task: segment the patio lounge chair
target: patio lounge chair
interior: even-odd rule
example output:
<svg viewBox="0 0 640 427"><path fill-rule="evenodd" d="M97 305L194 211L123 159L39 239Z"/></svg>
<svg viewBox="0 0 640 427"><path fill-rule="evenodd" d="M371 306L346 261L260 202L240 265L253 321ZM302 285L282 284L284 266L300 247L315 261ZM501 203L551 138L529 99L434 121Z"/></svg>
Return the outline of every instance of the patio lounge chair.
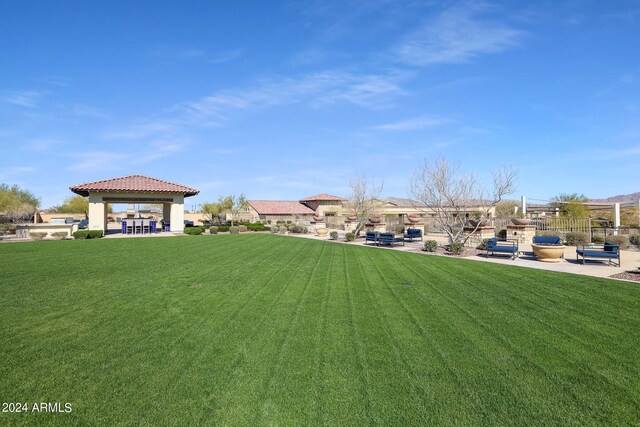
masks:
<svg viewBox="0 0 640 427"><path fill-rule="evenodd" d="M489 253L495 256L495 253L506 254L510 255L512 259L517 258L519 253L518 242L514 241L498 241L497 238L492 238L487 240L487 248L486 255L488 259Z"/></svg>
<svg viewBox="0 0 640 427"><path fill-rule="evenodd" d="M365 240L365 244L367 244L370 242L371 242L377 245L378 243L378 239L379 233L377 232L367 231L366 233Z"/></svg>
<svg viewBox="0 0 640 427"><path fill-rule="evenodd" d="M404 238L402 237L397 237L392 233L380 233L378 237L378 245L388 244L392 246L393 246L397 243L401 243L404 247Z"/></svg>
<svg viewBox="0 0 640 427"><path fill-rule="evenodd" d="M620 252L619 245L607 242L602 245L587 245L576 248L576 258L577 262L580 262L580 256L583 266L587 259L608 260L609 265L616 265L617 267L621 267ZM612 260L617 260L617 265L614 263L612 264Z"/></svg>
<svg viewBox="0 0 640 427"><path fill-rule="evenodd" d="M413 239L418 239L418 237L421 241L423 240L422 231L423 230L409 228L404 236L405 241L406 240L413 241Z"/></svg>

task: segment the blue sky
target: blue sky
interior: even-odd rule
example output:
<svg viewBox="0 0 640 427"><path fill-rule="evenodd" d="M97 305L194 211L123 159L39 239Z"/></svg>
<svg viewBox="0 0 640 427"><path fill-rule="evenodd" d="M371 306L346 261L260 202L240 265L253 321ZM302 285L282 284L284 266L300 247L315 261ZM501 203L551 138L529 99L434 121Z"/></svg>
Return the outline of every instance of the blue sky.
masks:
<svg viewBox="0 0 640 427"><path fill-rule="evenodd" d="M358 2L324 1L157 2L153 1L67 2L0 2L0 182L22 185L41 197L43 208L56 204L70 195L69 185L138 172L200 188L201 194L189 200L188 205L216 199L219 195L242 192L250 198L297 199L320 192L348 195L348 178L364 174L384 181L384 195L404 197L414 170L424 160L440 154L485 177L499 164L511 164L520 170L518 195L544 199L562 192L579 192L595 198L640 191L640 1L453 2L372 0Z"/></svg>

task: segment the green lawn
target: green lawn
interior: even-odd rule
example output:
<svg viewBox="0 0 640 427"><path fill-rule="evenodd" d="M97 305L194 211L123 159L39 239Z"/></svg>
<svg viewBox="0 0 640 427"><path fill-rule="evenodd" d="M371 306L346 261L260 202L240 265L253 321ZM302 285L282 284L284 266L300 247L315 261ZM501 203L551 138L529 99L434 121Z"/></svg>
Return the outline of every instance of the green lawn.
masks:
<svg viewBox="0 0 640 427"><path fill-rule="evenodd" d="M640 423L640 285L462 260L270 235L222 235L148 239L124 239L0 244L0 402L71 402L71 414L0 414L0 425L26 424L69 425L370 425L627 425Z"/></svg>

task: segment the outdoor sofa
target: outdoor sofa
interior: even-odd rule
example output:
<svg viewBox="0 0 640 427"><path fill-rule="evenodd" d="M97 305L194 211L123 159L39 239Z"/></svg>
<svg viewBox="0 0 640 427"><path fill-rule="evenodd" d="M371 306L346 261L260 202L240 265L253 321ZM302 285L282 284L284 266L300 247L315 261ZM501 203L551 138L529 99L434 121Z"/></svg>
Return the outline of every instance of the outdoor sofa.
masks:
<svg viewBox="0 0 640 427"><path fill-rule="evenodd" d="M607 242L602 245L596 245L592 244L579 247L576 248L576 260L584 265L587 259L604 260L608 260L609 265L611 265L613 260L617 260L617 264L613 263L616 267L621 267L620 252L619 245Z"/></svg>
<svg viewBox="0 0 640 427"><path fill-rule="evenodd" d="M490 252L493 256L497 253L502 254L506 254L510 255L512 259L518 258L519 251L518 242L514 241L498 241L498 239L494 237L487 240L487 244L486 255L488 259Z"/></svg>
<svg viewBox="0 0 640 427"><path fill-rule="evenodd" d="M379 232L367 231L365 237L365 244L367 244L370 242L372 242L374 244L378 244L378 237L380 233Z"/></svg>
<svg viewBox="0 0 640 427"><path fill-rule="evenodd" d="M421 241L423 240L422 231L423 230L409 228L404 235L404 239L407 240L413 241L413 239L418 239L418 237Z"/></svg>
<svg viewBox="0 0 640 427"><path fill-rule="evenodd" d="M378 245L383 245L387 244L391 246L393 246L397 243L402 243L403 246L404 244L404 238L402 237L396 237L394 233L380 233L378 236Z"/></svg>
<svg viewBox="0 0 640 427"><path fill-rule="evenodd" d="M534 236L532 240L533 245L534 244L545 245L562 245L561 237L557 236Z"/></svg>

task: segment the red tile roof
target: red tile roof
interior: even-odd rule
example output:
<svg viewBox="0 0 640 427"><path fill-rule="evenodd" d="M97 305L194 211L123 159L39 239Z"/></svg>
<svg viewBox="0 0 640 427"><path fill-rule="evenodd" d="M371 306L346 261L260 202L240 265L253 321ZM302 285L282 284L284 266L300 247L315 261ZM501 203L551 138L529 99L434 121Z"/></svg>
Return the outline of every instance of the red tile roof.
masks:
<svg viewBox="0 0 640 427"><path fill-rule="evenodd" d="M86 197L91 192L137 192L148 193L146 192L156 193L160 192L165 193L181 193L188 197L198 194L199 190L159 179L141 175L131 175L127 176L75 185L69 188L75 193Z"/></svg>
<svg viewBox="0 0 640 427"><path fill-rule="evenodd" d="M320 194L319 194L312 196L310 196L300 200L301 202L310 201L347 201L348 199L341 197L324 193Z"/></svg>
<svg viewBox="0 0 640 427"><path fill-rule="evenodd" d="M297 201L285 201L263 200L248 200L247 203L260 215L266 215L270 214L275 215L279 214L282 215L296 215L294 214L311 215L316 212Z"/></svg>

